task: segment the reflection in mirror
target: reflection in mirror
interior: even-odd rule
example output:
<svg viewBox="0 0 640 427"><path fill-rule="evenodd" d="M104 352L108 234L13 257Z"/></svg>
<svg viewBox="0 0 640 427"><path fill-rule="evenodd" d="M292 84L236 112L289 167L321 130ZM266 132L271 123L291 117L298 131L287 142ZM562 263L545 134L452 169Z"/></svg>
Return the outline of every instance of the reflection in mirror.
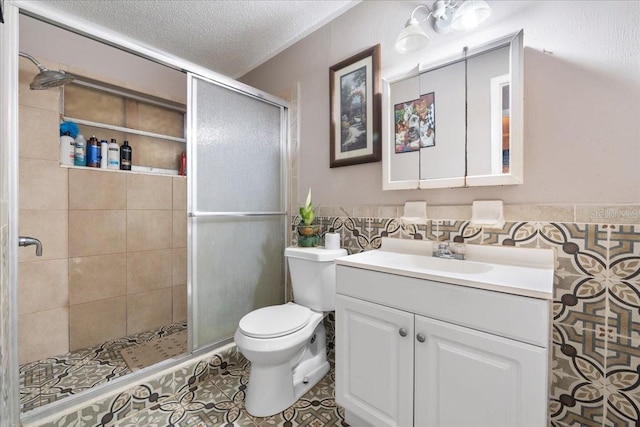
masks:
<svg viewBox="0 0 640 427"><path fill-rule="evenodd" d="M523 31L473 49L465 49L455 58L420 67L418 71L394 80L383 80L383 190L517 184L522 183L522 95L523 91L522 48Z"/></svg>
<svg viewBox="0 0 640 427"><path fill-rule="evenodd" d="M492 160L491 174L509 173L509 159L510 135L509 131L510 123L510 111L509 107L510 87L510 83L509 74L491 78L491 162Z"/></svg>
<svg viewBox="0 0 640 427"><path fill-rule="evenodd" d="M467 61L467 175L479 175L502 174L503 153L501 129L503 112L502 99L502 85L509 85L509 45L471 57ZM508 170L508 158L509 142L507 137L506 143L507 161ZM494 135L495 128L499 128L499 133Z"/></svg>
<svg viewBox="0 0 640 427"><path fill-rule="evenodd" d="M436 145L429 147L420 148L420 180L456 178L465 176L465 131L464 127L465 113L465 67L463 62L458 62L450 65L423 73L419 76L420 94L429 93L435 98L435 113ZM443 161L443 159L451 159L451 161Z"/></svg>

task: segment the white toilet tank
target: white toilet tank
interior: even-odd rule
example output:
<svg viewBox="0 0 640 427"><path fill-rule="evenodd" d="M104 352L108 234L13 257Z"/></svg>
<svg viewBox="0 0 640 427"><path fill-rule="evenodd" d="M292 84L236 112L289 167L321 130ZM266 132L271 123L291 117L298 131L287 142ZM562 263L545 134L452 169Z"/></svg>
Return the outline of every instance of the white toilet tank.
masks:
<svg viewBox="0 0 640 427"><path fill-rule="evenodd" d="M335 311L336 274L335 259L347 255L347 251L343 249L329 250L322 247L311 248L289 247L284 250L287 258L292 282L293 296L295 303L309 308L316 311Z"/></svg>

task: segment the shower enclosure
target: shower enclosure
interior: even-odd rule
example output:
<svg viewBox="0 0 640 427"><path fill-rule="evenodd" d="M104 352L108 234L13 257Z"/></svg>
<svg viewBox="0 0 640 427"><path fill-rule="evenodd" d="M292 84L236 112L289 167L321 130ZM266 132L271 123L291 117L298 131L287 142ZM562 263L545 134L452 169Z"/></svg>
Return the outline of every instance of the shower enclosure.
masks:
<svg viewBox="0 0 640 427"><path fill-rule="evenodd" d="M288 109L285 102L235 81L178 59L147 50L110 33L94 37L171 68L198 72L188 73L187 152L188 163L187 196L188 222L187 243L189 354L142 372L135 372L101 387L46 406L25 418L29 422L135 382L231 341L239 319L254 308L284 302L285 265L283 253L287 236L287 160ZM8 4L1 32L0 54L3 64L0 69L4 89L1 97L2 125L1 185L2 257L0 304L2 316L0 327L0 349L1 385L0 413L2 419L17 423L18 394L16 345L17 321L17 146L17 45L17 7ZM54 16L53 20L69 27L62 17ZM89 29L76 27L77 32L89 34Z"/></svg>

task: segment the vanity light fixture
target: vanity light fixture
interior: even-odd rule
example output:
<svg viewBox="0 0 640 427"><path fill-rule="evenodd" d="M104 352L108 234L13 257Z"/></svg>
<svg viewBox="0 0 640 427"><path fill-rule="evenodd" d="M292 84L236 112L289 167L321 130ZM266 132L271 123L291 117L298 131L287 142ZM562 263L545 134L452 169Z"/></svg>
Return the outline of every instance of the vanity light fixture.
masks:
<svg viewBox="0 0 640 427"><path fill-rule="evenodd" d="M444 34L454 31L464 30L468 31L477 27L490 16L491 10L488 4L483 0L436 0L430 8L422 3L414 8L404 28L397 37L394 47L397 52L404 53L420 50L429 44L429 38L420 26L420 22L433 18L433 27L436 32ZM423 8L426 15L417 19L416 13Z"/></svg>

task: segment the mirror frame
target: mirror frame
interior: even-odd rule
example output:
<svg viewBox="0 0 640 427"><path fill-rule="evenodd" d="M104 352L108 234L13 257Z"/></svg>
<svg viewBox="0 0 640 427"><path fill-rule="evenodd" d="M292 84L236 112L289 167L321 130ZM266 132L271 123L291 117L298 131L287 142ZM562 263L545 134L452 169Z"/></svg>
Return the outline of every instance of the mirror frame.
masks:
<svg viewBox="0 0 640 427"><path fill-rule="evenodd" d="M523 183L524 109L524 58L523 43L524 31L520 31L471 49L464 48L462 54L427 64L421 64L410 73L391 79L382 78L382 141L383 145L382 160L383 169L382 180L383 190L395 190L449 188L483 186L516 185ZM509 173L453 177L438 179L431 179L391 180L391 174L392 169L391 160L395 153L394 144L393 105L391 105L391 84L417 76L429 71L469 59L473 57L509 45L510 56L509 63L510 87L509 99L510 105L510 117L509 130L510 134L509 159ZM465 166L468 160L465 156Z"/></svg>

